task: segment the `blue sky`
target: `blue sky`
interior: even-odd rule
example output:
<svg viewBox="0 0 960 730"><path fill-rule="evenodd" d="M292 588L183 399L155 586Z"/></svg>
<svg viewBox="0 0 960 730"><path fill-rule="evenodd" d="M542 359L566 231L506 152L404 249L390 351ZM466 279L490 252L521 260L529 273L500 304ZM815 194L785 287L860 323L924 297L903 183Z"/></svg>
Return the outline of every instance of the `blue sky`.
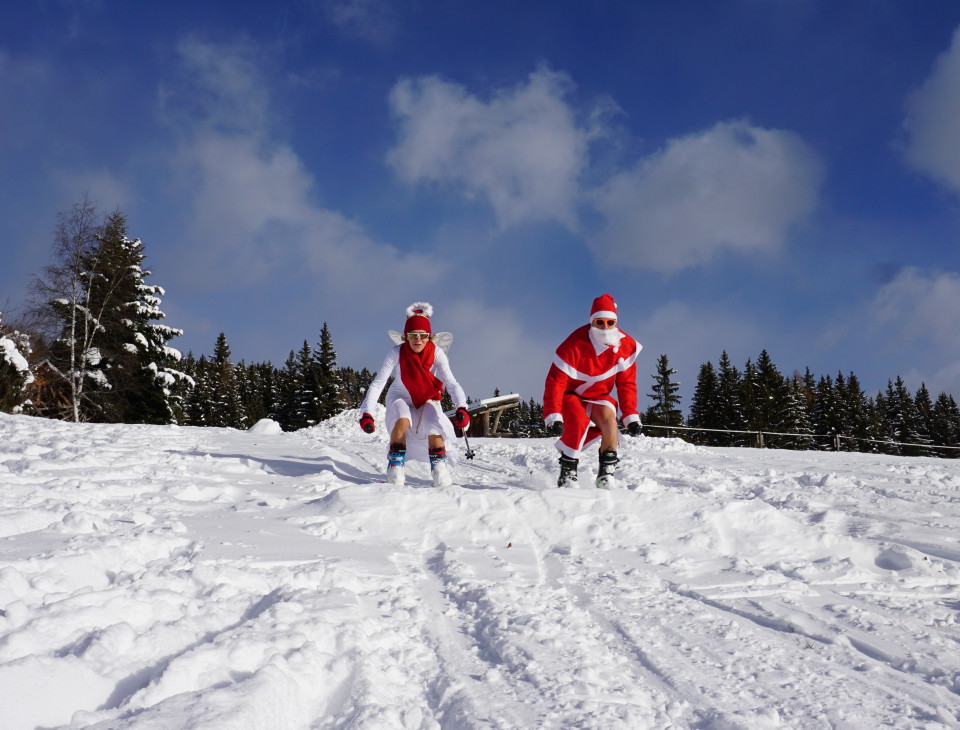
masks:
<svg viewBox="0 0 960 730"><path fill-rule="evenodd" d="M0 32L0 303L20 307L28 280L48 262L54 217L87 194L102 209L126 212L131 235L143 239L153 282L165 288L166 323L186 330L173 344L196 354L211 352L217 333L225 331L236 359L282 361L328 321L342 365L377 368L409 302L425 299L435 305L434 327L455 333L451 362L468 395L482 399L497 389L539 399L552 351L573 328L586 321L593 297L608 291L619 301L621 326L645 346L639 364L641 392L648 392L657 356L667 354L689 399L699 365L726 350L738 366L765 348L784 371L855 372L871 394L895 376L960 395L960 4L946 0L730 0L726 2L390 0L153 3L47 0L6 6Z"/></svg>

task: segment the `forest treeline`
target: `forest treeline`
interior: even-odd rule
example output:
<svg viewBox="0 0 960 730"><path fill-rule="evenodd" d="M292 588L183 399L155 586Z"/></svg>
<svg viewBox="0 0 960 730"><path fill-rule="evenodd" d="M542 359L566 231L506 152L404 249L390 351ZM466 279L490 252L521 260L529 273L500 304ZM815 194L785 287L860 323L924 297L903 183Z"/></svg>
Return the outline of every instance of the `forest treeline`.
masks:
<svg viewBox="0 0 960 730"><path fill-rule="evenodd" d="M865 393L855 373L816 376L808 369L785 376L764 349L755 360L748 360L742 369L734 366L724 350L716 365L709 361L700 366L687 420L682 419L674 374L665 354L659 358L650 397L654 404L647 410L645 422L648 426L671 427L684 426L694 429L681 436L700 445L758 446L757 435L763 433L763 446L792 449L834 449L907 455L933 455L960 458L960 410L952 395L942 392L934 399L924 383L912 394L900 376L888 381L886 389L871 396ZM669 432L660 427L658 435Z"/></svg>
<svg viewBox="0 0 960 730"><path fill-rule="evenodd" d="M16 322L5 323L0 312L0 410L75 421L145 423L246 428L263 418L275 419L286 432L308 427L359 404L374 374L339 366L331 332L325 322L314 345L305 340L279 367L270 362L234 362L225 333L218 335L211 354L183 355L169 344L183 332L163 324L162 287L149 283L142 240L128 238L126 217L118 211L102 216L87 199L57 216L51 263L32 281L29 300ZM909 455L960 457L960 411L952 395L940 392L935 399L923 384L912 394L899 375L874 395L865 394L855 373L816 376L808 370L784 375L765 350L738 369L724 351L717 362L700 365L686 420L683 415L676 373L665 354L657 359L643 420L648 435L672 435L704 445L757 446L757 433L764 433L764 446L794 449L843 449ZM519 437L544 437L542 404L531 396L503 417L506 432Z"/></svg>

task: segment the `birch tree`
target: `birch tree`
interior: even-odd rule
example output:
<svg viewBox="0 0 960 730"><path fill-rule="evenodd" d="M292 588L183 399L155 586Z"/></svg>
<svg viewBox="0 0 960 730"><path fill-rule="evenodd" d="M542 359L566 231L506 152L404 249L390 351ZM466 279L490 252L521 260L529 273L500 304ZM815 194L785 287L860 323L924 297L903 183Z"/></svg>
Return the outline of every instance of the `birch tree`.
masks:
<svg viewBox="0 0 960 730"><path fill-rule="evenodd" d="M53 260L33 282L31 311L49 342L51 363L66 377L70 404L68 418L76 423L90 418L90 404L85 397L89 389L102 387L101 374L95 369L101 358L93 343L99 327L99 312L91 311L91 278L96 265L97 239L103 228L95 206L85 197L68 211L58 213L52 249Z"/></svg>

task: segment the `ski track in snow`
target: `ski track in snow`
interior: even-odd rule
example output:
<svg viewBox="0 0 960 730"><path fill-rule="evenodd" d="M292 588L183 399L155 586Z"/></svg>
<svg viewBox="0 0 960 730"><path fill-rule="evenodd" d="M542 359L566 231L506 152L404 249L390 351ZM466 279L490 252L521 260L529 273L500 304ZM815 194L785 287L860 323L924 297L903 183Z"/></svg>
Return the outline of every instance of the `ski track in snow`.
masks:
<svg viewBox="0 0 960 730"><path fill-rule="evenodd" d="M928 458L695 447L674 439L623 439L618 489L593 489L594 456L581 460L581 489L555 489L556 454L549 440L475 439L476 459L455 467L455 487L432 488L427 464L412 464L405 487L384 484L385 436L361 434L352 411L302 432L72 424L0 414L0 729L48 728L452 729L575 728L960 728L960 462Z"/></svg>

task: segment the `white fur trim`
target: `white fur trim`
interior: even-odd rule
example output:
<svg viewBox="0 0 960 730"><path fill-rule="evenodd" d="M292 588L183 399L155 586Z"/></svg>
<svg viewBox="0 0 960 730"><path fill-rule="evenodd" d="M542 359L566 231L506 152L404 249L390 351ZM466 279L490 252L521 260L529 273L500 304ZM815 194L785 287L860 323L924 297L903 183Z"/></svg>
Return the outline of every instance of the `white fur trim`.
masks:
<svg viewBox="0 0 960 730"><path fill-rule="evenodd" d="M624 426L628 426L631 422L640 422L640 418L639 414L632 414L623 418L623 422Z"/></svg>
<svg viewBox="0 0 960 730"><path fill-rule="evenodd" d="M433 311L432 305L426 302L416 302L407 307L406 312L407 319L417 313L416 310L422 310L422 315L428 318L432 317Z"/></svg>
<svg viewBox="0 0 960 730"><path fill-rule="evenodd" d="M601 310L591 314L591 320L596 318L617 319L617 313L605 310Z"/></svg>
<svg viewBox="0 0 960 730"><path fill-rule="evenodd" d="M544 420L546 426L550 427L549 426L556 422L563 422L562 414L558 413L553 413L546 416Z"/></svg>

